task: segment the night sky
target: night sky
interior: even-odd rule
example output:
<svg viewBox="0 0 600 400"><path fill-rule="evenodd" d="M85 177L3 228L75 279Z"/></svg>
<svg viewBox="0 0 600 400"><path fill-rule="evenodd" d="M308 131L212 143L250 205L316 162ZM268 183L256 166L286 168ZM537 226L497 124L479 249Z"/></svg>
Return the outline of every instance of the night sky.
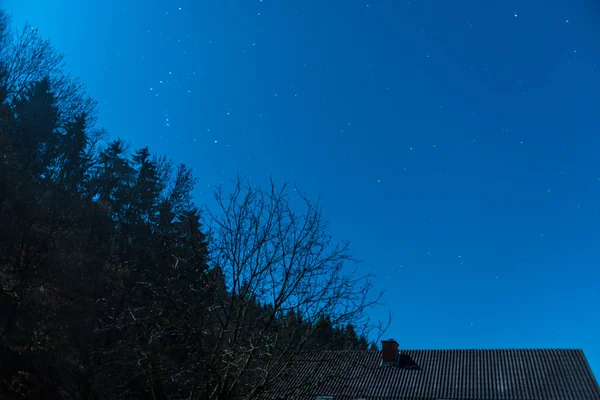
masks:
<svg viewBox="0 0 600 400"><path fill-rule="evenodd" d="M212 205L212 188L238 175L249 176L253 184L264 185L272 175L277 183L294 183L311 198L320 196L334 239L349 240L362 272L376 272L376 288L386 290L384 305L371 315L384 319L389 309L395 318L387 334L406 348L471 348L554 347L583 348L598 377L600 369L600 5L580 0L491 1L375 0L102 0L0 0L20 28L28 20L66 56L68 71L82 80L99 104L100 122L114 138L119 137L191 166L200 180L196 194L198 203Z"/></svg>

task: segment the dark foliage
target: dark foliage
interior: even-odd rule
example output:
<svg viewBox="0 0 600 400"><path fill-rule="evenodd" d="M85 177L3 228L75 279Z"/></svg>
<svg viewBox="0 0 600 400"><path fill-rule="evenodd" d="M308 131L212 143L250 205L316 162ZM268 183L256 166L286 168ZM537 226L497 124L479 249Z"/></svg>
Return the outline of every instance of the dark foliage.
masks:
<svg viewBox="0 0 600 400"><path fill-rule="evenodd" d="M374 304L365 300L368 284L353 292L362 278L346 279L340 272L341 261L351 260L343 247L327 254L318 210L310 208L305 220L297 220L283 207L268 215L279 222L286 217L291 230L300 222L313 224L301 232L311 235L310 242L255 242L257 248L240 249L240 242L227 234L250 235L251 224L235 226L238 211L252 212L251 206L264 207L266 203L247 196L244 203L225 205L222 216L211 219L191 201L195 180L190 169L183 165L174 167L166 158L155 156L146 147L130 153L123 140L106 141L104 132L95 128L94 105L78 83L62 73L62 58L29 27L15 37L11 36L6 15L0 11L0 248L0 393L6 398L86 399L149 398L159 399L252 398L278 377L272 375L277 360L287 352L311 349L365 349L370 345L354 323L363 321L364 309ZM318 246L323 255L308 265L309 256L300 254L305 245ZM262 278L264 261L281 280L270 287ZM296 252L296 257L305 257L301 268L289 261L282 249ZM244 266L234 257L257 256L266 257ZM287 206L276 192L270 205ZM306 286L312 282L320 291L309 293Z"/></svg>

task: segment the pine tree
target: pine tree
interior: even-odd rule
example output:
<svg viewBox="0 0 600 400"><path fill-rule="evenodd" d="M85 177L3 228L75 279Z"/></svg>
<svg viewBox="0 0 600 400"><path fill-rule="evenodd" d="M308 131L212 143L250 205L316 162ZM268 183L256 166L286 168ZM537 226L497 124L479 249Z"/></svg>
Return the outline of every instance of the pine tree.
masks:
<svg viewBox="0 0 600 400"><path fill-rule="evenodd" d="M0 392L19 398L91 399L164 398L250 399L264 389L287 356L301 350L346 349L367 348L366 338L358 336L353 323L362 321L366 294L370 288L368 280L342 276L341 264L352 260L345 245L332 247L319 207L302 197L307 207L305 216L292 212L283 190L244 188L239 180L231 196L215 193L222 213L203 212L193 201L195 179L190 168L180 164L173 170L171 162L142 147L131 154L125 142L116 138L101 150L96 147L103 131L95 129L94 104L61 70L61 57L29 27L15 38L7 28L7 16L0 9L0 339ZM361 310L339 307L345 304L362 304Z"/></svg>
<svg viewBox="0 0 600 400"><path fill-rule="evenodd" d="M58 112L54 94L50 89L50 79L45 77L42 81L34 83L22 96L15 98L13 108L18 122L14 132L14 148L21 156L24 162L23 169L37 179L46 179L51 177L53 173L53 162L57 157L58 137Z"/></svg>
<svg viewBox="0 0 600 400"><path fill-rule="evenodd" d="M59 143L59 167L57 179L57 183L63 187L65 191L72 193L83 194L85 187L86 174L91 165L92 160L87 152L88 144L88 136L86 130L88 122L86 113L78 116L76 120L68 124L63 135L60 136Z"/></svg>

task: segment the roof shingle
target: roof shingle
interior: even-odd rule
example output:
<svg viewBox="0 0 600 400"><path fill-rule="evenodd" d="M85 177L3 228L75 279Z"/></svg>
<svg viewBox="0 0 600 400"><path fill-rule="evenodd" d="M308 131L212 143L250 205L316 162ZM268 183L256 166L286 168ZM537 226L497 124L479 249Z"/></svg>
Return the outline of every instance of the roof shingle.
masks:
<svg viewBox="0 0 600 400"><path fill-rule="evenodd" d="M377 351L333 351L300 353L285 364L283 379L265 395L264 399L291 398L294 392L301 398L313 399L317 396L334 396L334 400L363 398L369 400L402 399L523 400L600 400L600 389L582 351L569 349L505 349L501 350L400 350L398 366L381 366L381 353Z"/></svg>

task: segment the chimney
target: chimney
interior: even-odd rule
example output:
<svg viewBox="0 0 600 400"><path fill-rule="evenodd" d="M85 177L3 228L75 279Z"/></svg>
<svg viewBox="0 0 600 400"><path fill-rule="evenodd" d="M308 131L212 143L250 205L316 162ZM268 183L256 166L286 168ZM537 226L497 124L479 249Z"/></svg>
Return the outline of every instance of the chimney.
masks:
<svg viewBox="0 0 600 400"><path fill-rule="evenodd" d="M381 341L382 345L382 365L396 365L398 358L398 343L393 339L390 339Z"/></svg>

